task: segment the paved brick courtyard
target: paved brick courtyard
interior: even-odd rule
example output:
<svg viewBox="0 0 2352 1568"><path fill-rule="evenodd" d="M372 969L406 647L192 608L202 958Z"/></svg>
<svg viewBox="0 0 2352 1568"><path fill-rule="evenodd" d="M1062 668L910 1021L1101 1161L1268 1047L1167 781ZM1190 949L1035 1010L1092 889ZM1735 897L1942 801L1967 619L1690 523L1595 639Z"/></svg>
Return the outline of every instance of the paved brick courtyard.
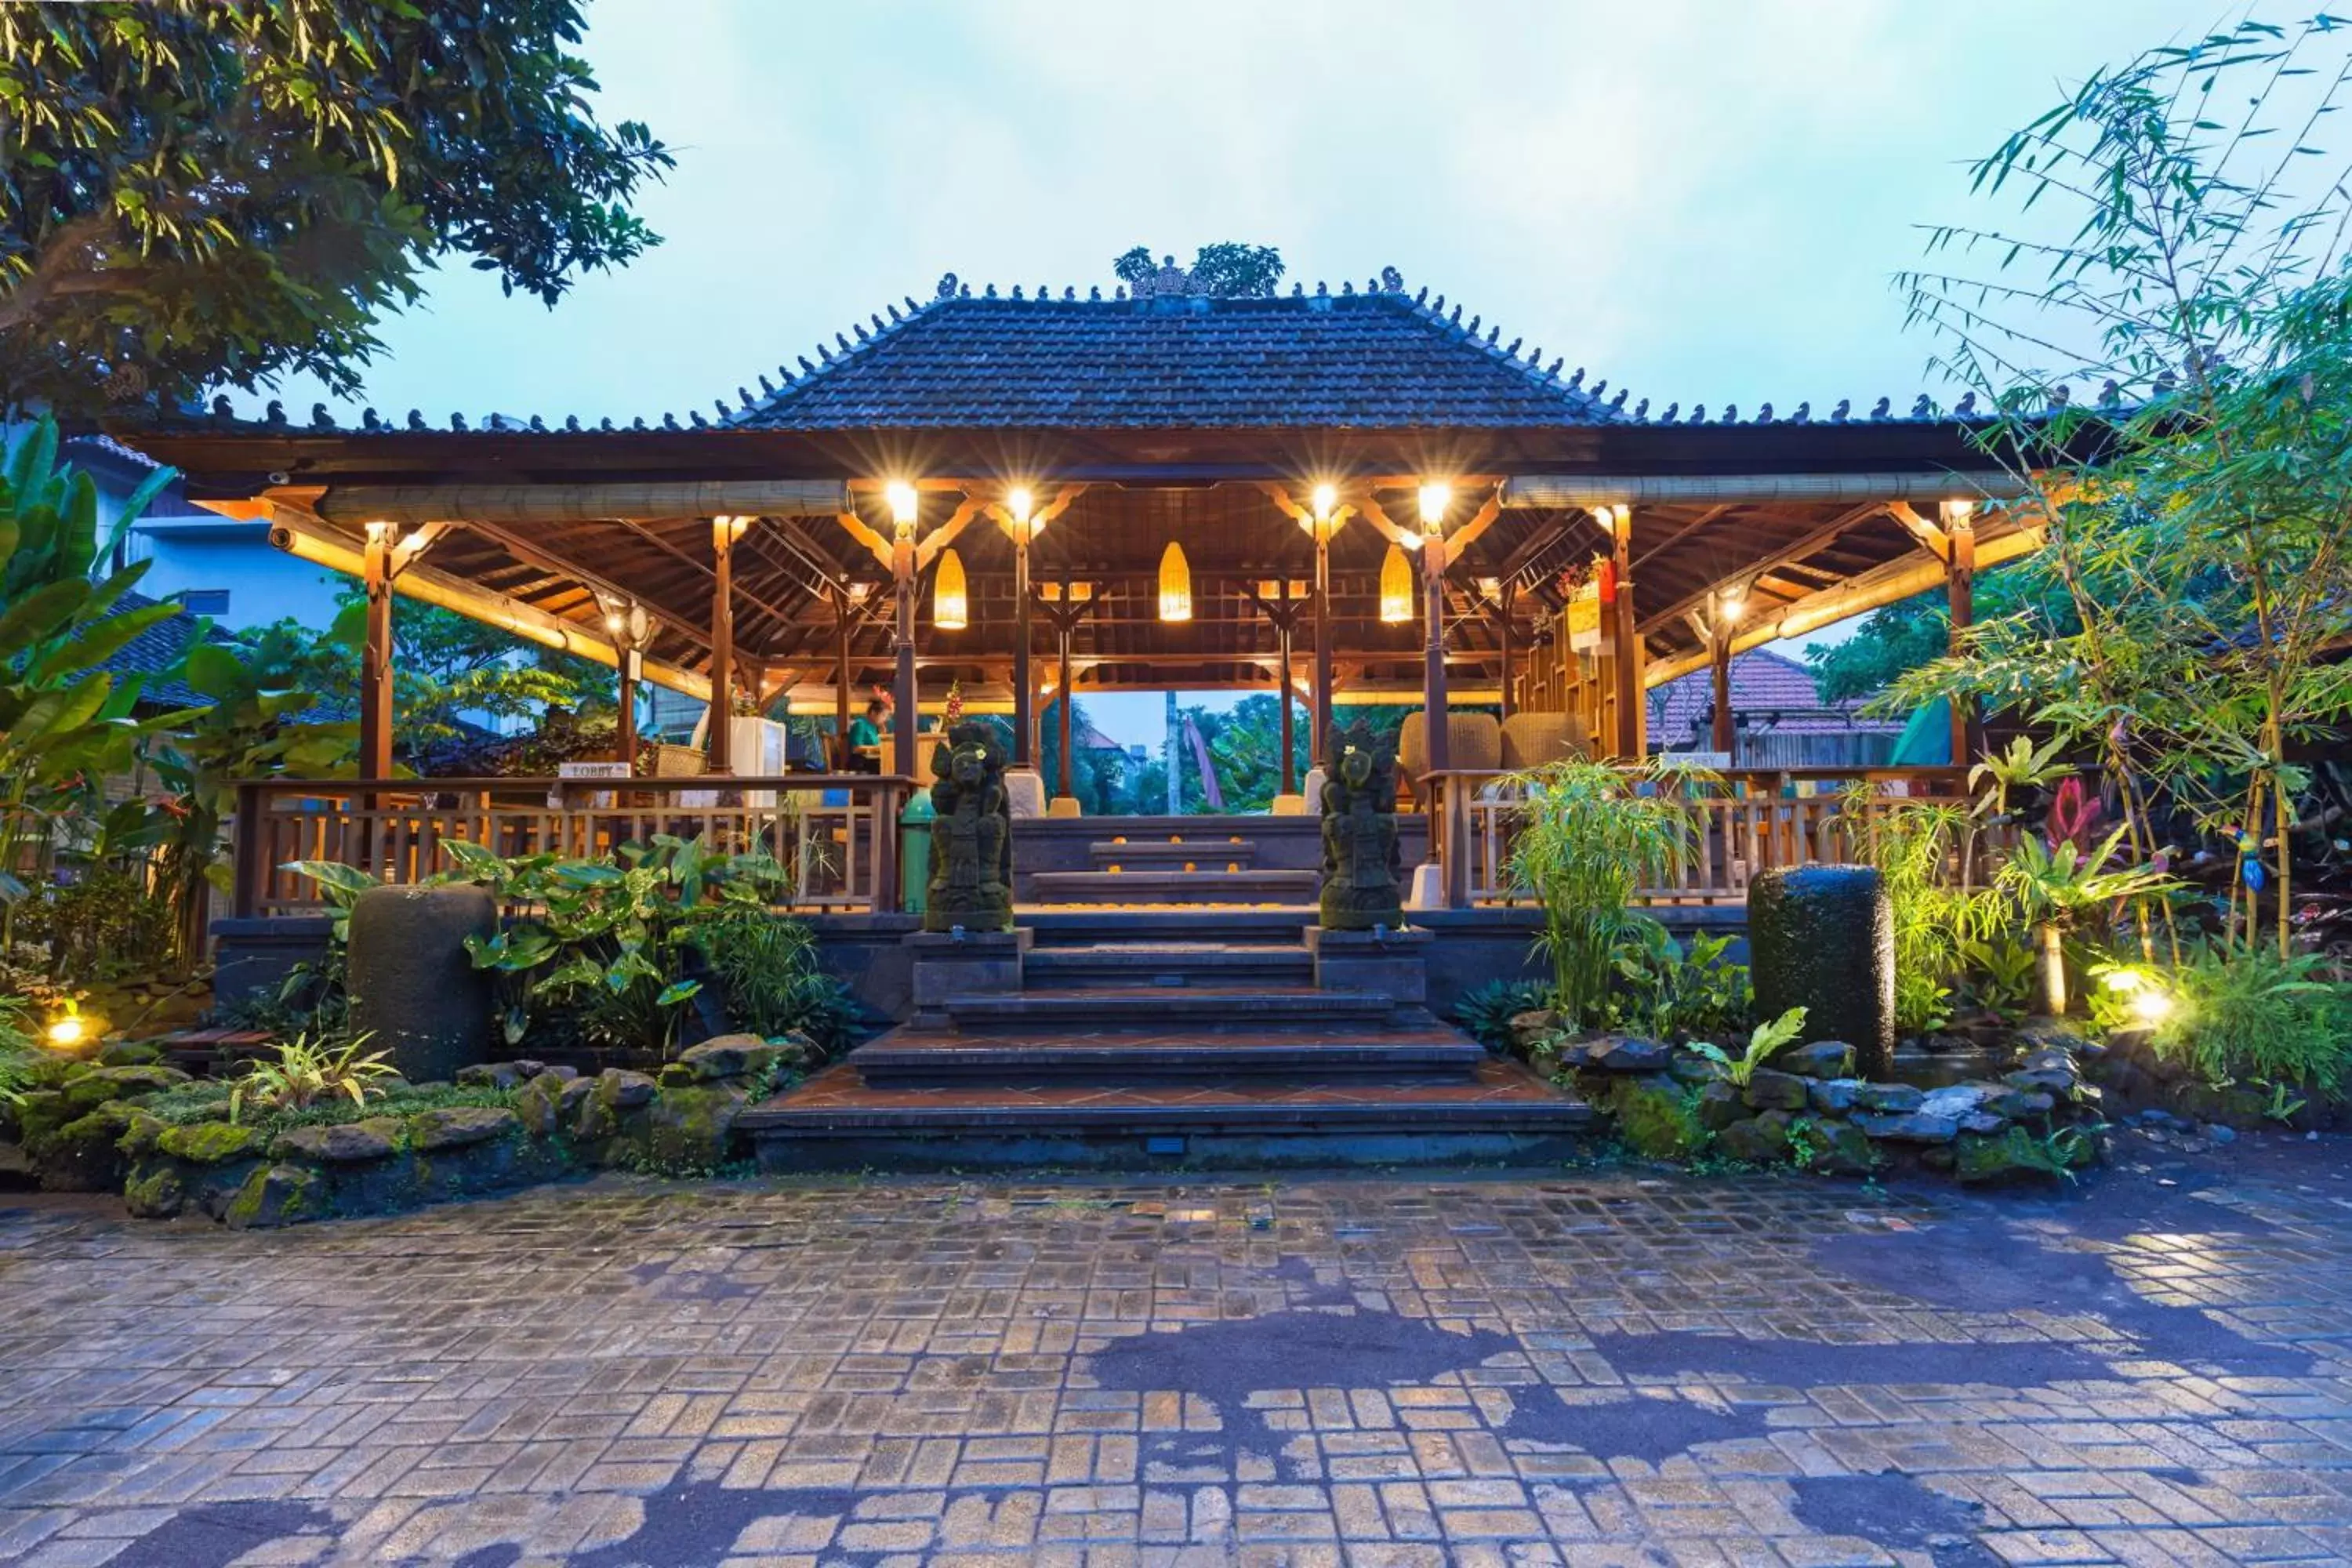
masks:
<svg viewBox="0 0 2352 1568"><path fill-rule="evenodd" d="M1173 1185L926 1181L701 1186L610 1180L404 1216L260 1235L121 1220L102 1202L0 1195L0 1562L174 1568L340 1562L556 1564L840 1563L1866 1563L2352 1562L2352 1194L2339 1143L2247 1149L2231 1168L2147 1148L2074 1199L1965 1199L1773 1177L1694 1179L1617 1168L1523 1180L1334 1179Z"/></svg>

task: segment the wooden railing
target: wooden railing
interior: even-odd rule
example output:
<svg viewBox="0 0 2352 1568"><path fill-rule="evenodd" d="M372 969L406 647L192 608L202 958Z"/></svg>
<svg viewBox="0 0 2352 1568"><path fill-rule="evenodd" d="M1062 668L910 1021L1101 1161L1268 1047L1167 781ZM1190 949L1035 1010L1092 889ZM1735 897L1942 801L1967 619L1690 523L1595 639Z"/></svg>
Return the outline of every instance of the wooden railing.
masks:
<svg viewBox="0 0 2352 1568"><path fill-rule="evenodd" d="M237 784L232 910L238 917L315 913L327 907L314 881L284 868L302 859L334 861L365 869L388 884L415 883L458 868L443 847L450 839L469 841L508 857L541 853L593 858L659 834L702 839L720 853L766 852L787 869L796 909L885 912L899 907L897 824L911 782L902 777L826 773L754 777L638 778L616 781L540 778L253 781Z"/></svg>
<svg viewBox="0 0 2352 1568"><path fill-rule="evenodd" d="M1853 862L1844 786L1859 783L1871 788L1865 816L1876 816L1908 801L1967 805L1958 774L1949 769L1843 769L1736 770L1724 774L1724 793L1687 801L1704 828L1694 835L1692 858L1670 883L1641 890L1640 901L1648 904L1744 903L1748 884L1758 874L1775 868ZM1525 801L1506 773L1454 770L1424 775L1422 790L1432 817L1432 858L1440 868L1441 897L1447 909L1524 900L1529 896L1513 887L1508 869L1510 853L1525 812ZM1981 876L1994 862L2002 844L1971 826L1962 858Z"/></svg>

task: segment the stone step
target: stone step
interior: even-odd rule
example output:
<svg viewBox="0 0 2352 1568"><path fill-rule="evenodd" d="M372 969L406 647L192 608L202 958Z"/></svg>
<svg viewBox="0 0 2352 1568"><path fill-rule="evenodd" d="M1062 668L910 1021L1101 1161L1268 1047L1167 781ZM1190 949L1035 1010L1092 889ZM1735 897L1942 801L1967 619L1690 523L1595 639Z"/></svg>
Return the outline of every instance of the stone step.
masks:
<svg viewBox="0 0 2352 1568"><path fill-rule="evenodd" d="M1048 904L1126 905L1183 904L1277 905L1306 910L1314 904L1319 889L1319 873L1311 869L1250 869L1229 871L1220 868L1191 871L1159 869L1120 871L1039 871L1029 878L1034 901Z"/></svg>
<svg viewBox="0 0 2352 1568"><path fill-rule="evenodd" d="M1308 986L1242 988L1215 987L1097 986L1079 989L950 996L940 1010L961 1031L1090 1032L1146 1030L1185 1033L1291 1030L1376 1031L1391 1024L1397 1011L1390 997L1378 994L1320 991Z"/></svg>
<svg viewBox="0 0 2352 1568"><path fill-rule="evenodd" d="M1087 855L1099 870L1178 869L1221 870L1252 868L1256 856L1256 845L1244 838L1230 838L1221 836L1205 836L1177 840L1143 837L1089 842Z"/></svg>
<svg viewBox="0 0 2352 1568"><path fill-rule="evenodd" d="M1311 909L1198 909L1130 910L1109 908L1057 908L1024 903L1017 911L1017 922L1033 932L1033 951L1136 942L1196 942L1228 946L1266 946L1295 950L1301 947L1303 928L1314 921Z"/></svg>
<svg viewBox="0 0 2352 1568"><path fill-rule="evenodd" d="M737 1124L753 1139L760 1163L766 1171L1072 1168L1139 1171L1398 1166L1453 1169L1476 1164L1555 1167L1583 1151L1595 1119L1590 1106L1553 1089L1519 1063L1486 1057L1469 1078L1441 1083L1339 1082L1314 1088L1271 1081L1214 1085L1149 1084L1113 1088L1067 1083L923 1089L870 1087L847 1062L829 1068L790 1091L743 1111Z"/></svg>
<svg viewBox="0 0 2352 1568"><path fill-rule="evenodd" d="M1467 1079L1488 1057L1482 1047L1454 1030L1441 1028L1349 1031L1339 1034L1304 1031L1189 1032L1108 1031L1034 1035L929 1030L910 1026L894 1030L854 1051L847 1060L871 1087L1084 1083L1106 1086L1154 1082L1234 1084L1275 1079L1304 1085L1369 1080L1444 1082Z"/></svg>
<svg viewBox="0 0 2352 1568"><path fill-rule="evenodd" d="M1313 958L1302 946L1147 941L1033 948L1024 960L1024 985L1031 990L1103 986L1121 987L1266 984L1310 985L1313 982Z"/></svg>

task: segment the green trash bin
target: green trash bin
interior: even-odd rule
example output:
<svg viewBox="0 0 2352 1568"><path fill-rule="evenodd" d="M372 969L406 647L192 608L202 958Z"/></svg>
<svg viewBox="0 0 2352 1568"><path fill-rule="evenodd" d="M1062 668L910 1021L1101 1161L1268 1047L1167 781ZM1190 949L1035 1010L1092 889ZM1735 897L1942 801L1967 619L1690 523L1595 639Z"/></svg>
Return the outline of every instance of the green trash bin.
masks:
<svg viewBox="0 0 2352 1568"><path fill-rule="evenodd" d="M922 786L913 791L900 817L900 867L902 881L902 908L906 912L919 914L925 911L930 870L931 845L930 826L937 817L929 786Z"/></svg>

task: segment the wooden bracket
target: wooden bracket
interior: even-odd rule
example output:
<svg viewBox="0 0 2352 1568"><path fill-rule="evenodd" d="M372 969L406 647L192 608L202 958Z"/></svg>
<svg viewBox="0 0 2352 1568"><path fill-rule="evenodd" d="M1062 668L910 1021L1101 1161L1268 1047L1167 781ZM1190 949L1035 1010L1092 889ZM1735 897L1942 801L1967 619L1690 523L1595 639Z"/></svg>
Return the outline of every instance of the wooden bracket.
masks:
<svg viewBox="0 0 2352 1568"><path fill-rule="evenodd" d="M894 564L891 543L851 510L836 514L837 520L845 531L880 563L886 573L892 570Z"/></svg>
<svg viewBox="0 0 2352 1568"><path fill-rule="evenodd" d="M949 519L919 542L916 549L916 567L918 572L927 569L939 554L946 549L983 510L984 502L965 495Z"/></svg>
<svg viewBox="0 0 2352 1568"><path fill-rule="evenodd" d="M420 558L450 530L457 525L450 521L424 523L408 531L393 544L387 558L388 575L395 579Z"/></svg>
<svg viewBox="0 0 2352 1568"><path fill-rule="evenodd" d="M1948 563L1951 558L1951 542L1948 534L1941 528L1920 514L1907 501L1896 500L1888 503L1886 510L1916 541L1938 559Z"/></svg>

